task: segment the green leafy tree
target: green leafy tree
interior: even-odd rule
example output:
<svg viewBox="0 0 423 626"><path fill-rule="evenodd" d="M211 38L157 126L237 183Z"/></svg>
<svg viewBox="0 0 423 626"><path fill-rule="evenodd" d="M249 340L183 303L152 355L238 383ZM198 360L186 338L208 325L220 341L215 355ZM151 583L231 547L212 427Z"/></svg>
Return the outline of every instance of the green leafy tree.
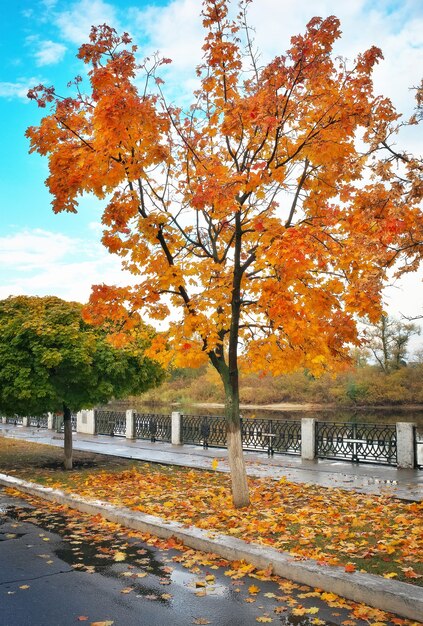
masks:
<svg viewBox="0 0 423 626"><path fill-rule="evenodd" d="M163 372L158 364L144 356L145 341L145 327L143 327L143 342L139 337L140 328L136 325L132 330L132 341L122 349L111 345L104 330L88 325L81 316L82 305L75 302L67 302L55 297L35 297L19 296L0 301L0 411L7 415L39 415L45 412L64 412L65 452L65 469L72 469L72 440L71 413L116 398L142 392L162 381Z"/></svg>

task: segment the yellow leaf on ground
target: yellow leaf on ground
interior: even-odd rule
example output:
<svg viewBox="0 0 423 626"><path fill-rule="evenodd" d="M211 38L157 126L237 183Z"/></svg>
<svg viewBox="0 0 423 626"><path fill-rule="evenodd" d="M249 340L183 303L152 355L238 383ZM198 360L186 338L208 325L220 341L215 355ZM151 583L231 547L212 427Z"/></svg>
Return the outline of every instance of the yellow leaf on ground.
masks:
<svg viewBox="0 0 423 626"><path fill-rule="evenodd" d="M119 551L118 551L114 554L113 559L116 562L121 562L125 560L127 555L126 554L126 553Z"/></svg>

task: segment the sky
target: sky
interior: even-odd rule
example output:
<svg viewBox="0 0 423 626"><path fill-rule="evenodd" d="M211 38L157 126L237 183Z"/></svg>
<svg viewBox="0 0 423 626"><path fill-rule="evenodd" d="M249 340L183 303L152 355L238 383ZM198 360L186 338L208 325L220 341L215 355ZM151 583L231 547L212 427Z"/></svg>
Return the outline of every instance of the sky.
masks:
<svg viewBox="0 0 423 626"><path fill-rule="evenodd" d="M16 0L3 3L0 44L1 50L0 83L0 298L21 294L34 295L56 295L67 300L87 301L92 283L125 284L118 259L110 255L101 245L101 203L90 198L82 198L78 215L61 214L54 215L50 207L51 198L44 182L48 174L47 159L29 153L25 129L39 123L42 113L26 96L28 89L40 83L55 85L58 92L65 95L67 83L84 70L76 55L78 47L87 40L91 25L107 23L121 32L128 31L140 48L140 55L145 56L157 50L174 61L167 71L166 87L173 100L189 103L189 95L196 84L195 67L200 62L203 33L200 16L202 0L76 0ZM250 22L256 29L255 38L264 62L289 48L290 37L304 31L306 23L315 15L326 17L333 14L340 18L343 34L336 46L336 53L353 60L356 54L375 44L382 49L385 59L376 69L374 76L375 92L389 96L398 110L408 118L414 107L414 93L410 88L419 84L423 74L423 3L418 0L254 0L249 12ZM423 314L422 271L387 289L385 293L387 311L394 316ZM423 154L423 129L414 127L401 135L397 143L413 152Z"/></svg>

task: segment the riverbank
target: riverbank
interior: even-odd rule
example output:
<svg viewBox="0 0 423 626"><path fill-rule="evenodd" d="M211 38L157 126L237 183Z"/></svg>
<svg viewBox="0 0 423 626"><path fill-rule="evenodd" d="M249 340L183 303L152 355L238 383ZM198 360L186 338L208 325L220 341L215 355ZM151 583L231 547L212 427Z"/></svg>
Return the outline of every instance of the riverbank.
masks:
<svg viewBox="0 0 423 626"><path fill-rule="evenodd" d="M281 403L257 404L252 404L240 403L240 409L274 411L341 411L345 410L364 411L384 410L389 411L423 411L423 405L421 404L385 405L340 405L333 403L322 404L320 403L294 403L285 402ZM190 405L201 408L219 408L224 409L224 403L204 403L194 402ZM174 403L174 407L182 406L182 403Z"/></svg>

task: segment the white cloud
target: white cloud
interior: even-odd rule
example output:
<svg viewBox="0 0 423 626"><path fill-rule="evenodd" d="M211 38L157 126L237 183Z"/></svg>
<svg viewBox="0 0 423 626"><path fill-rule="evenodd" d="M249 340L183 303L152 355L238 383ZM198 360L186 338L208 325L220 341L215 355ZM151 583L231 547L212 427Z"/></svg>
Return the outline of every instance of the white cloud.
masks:
<svg viewBox="0 0 423 626"><path fill-rule="evenodd" d="M292 0L260 0L252 3L249 14L251 23L256 29L256 41L265 61L277 54L283 53L289 46L291 36L305 31L306 24L312 16L318 15L324 18L334 13L341 21L342 36L335 46L335 52L351 60L374 44L381 48L385 58L374 71L375 91L389 96L400 111L409 112L414 104L408 89L420 82L423 59L423 15L420 0L408 0L397 2L356 0L352 2L335 3L331 0L316 0L312 3L304 2L296 2L294 7Z"/></svg>
<svg viewBox="0 0 423 626"><path fill-rule="evenodd" d="M201 61L203 38L204 33L200 19L201 3L196 0L174 0L165 7L151 6L145 9L131 9L130 14L131 32L138 36L141 32L148 42L148 48L153 51L159 51L161 55L172 59L172 66L169 71L192 70Z"/></svg>
<svg viewBox="0 0 423 626"><path fill-rule="evenodd" d="M87 41L92 25L96 26L105 23L119 30L116 10L113 5L101 0L81 0L73 4L70 10L56 13L55 22L60 30L61 37L65 40L73 43L79 45Z"/></svg>
<svg viewBox="0 0 423 626"><path fill-rule="evenodd" d="M36 60L36 66L42 66L49 65L58 63L62 60L66 51L66 46L60 43L54 42L49 40L39 42L38 46L38 50L34 51L34 56Z"/></svg>
<svg viewBox="0 0 423 626"><path fill-rule="evenodd" d="M119 259L109 254L100 244L84 241L61 234L39 229L18 232L12 235L0 238L0 266L2 270L0 293L0 298L5 298L11 295L56 295L66 300L87 301L91 292L91 285L106 282L110 284L126 284L134 279L121 270Z"/></svg>
<svg viewBox="0 0 423 626"><path fill-rule="evenodd" d="M39 78L19 78L14 82L0 82L0 98L10 99L9 100L17 98L28 102L27 96L28 90L43 81Z"/></svg>
<svg viewBox="0 0 423 626"><path fill-rule="evenodd" d="M39 269L55 263L62 257L71 251L75 242L70 238L63 234L53 233L39 229L31 231L27 230L0 239L0 265L4 268L8 266L16 268L19 271L24 271L32 269Z"/></svg>
<svg viewBox="0 0 423 626"><path fill-rule="evenodd" d="M249 6L249 21L255 30L254 36L264 64L276 55L283 54L290 45L291 36L305 32L306 23L316 14L324 18L333 14L341 19L342 38L335 44L335 53L347 57L351 63L357 55L373 45L381 47L385 58L374 70L375 93L390 97L397 109L408 118L414 106L414 96L410 88L420 83L423 60L423 13L420 0L356 0L352 2L335 2L331 0L298 1L288 0L256 0ZM165 89L170 98L185 104L198 84L195 74L195 68L201 61L204 32L201 22L201 2L197 0L173 0L165 6L148 6L144 8L130 8L125 16L127 28L141 44L140 51L143 56L158 50L164 56L172 59L172 64L162 69L161 74L166 82ZM414 133L409 145L410 150L416 148L418 143ZM237 10L234 2L231 10Z"/></svg>

